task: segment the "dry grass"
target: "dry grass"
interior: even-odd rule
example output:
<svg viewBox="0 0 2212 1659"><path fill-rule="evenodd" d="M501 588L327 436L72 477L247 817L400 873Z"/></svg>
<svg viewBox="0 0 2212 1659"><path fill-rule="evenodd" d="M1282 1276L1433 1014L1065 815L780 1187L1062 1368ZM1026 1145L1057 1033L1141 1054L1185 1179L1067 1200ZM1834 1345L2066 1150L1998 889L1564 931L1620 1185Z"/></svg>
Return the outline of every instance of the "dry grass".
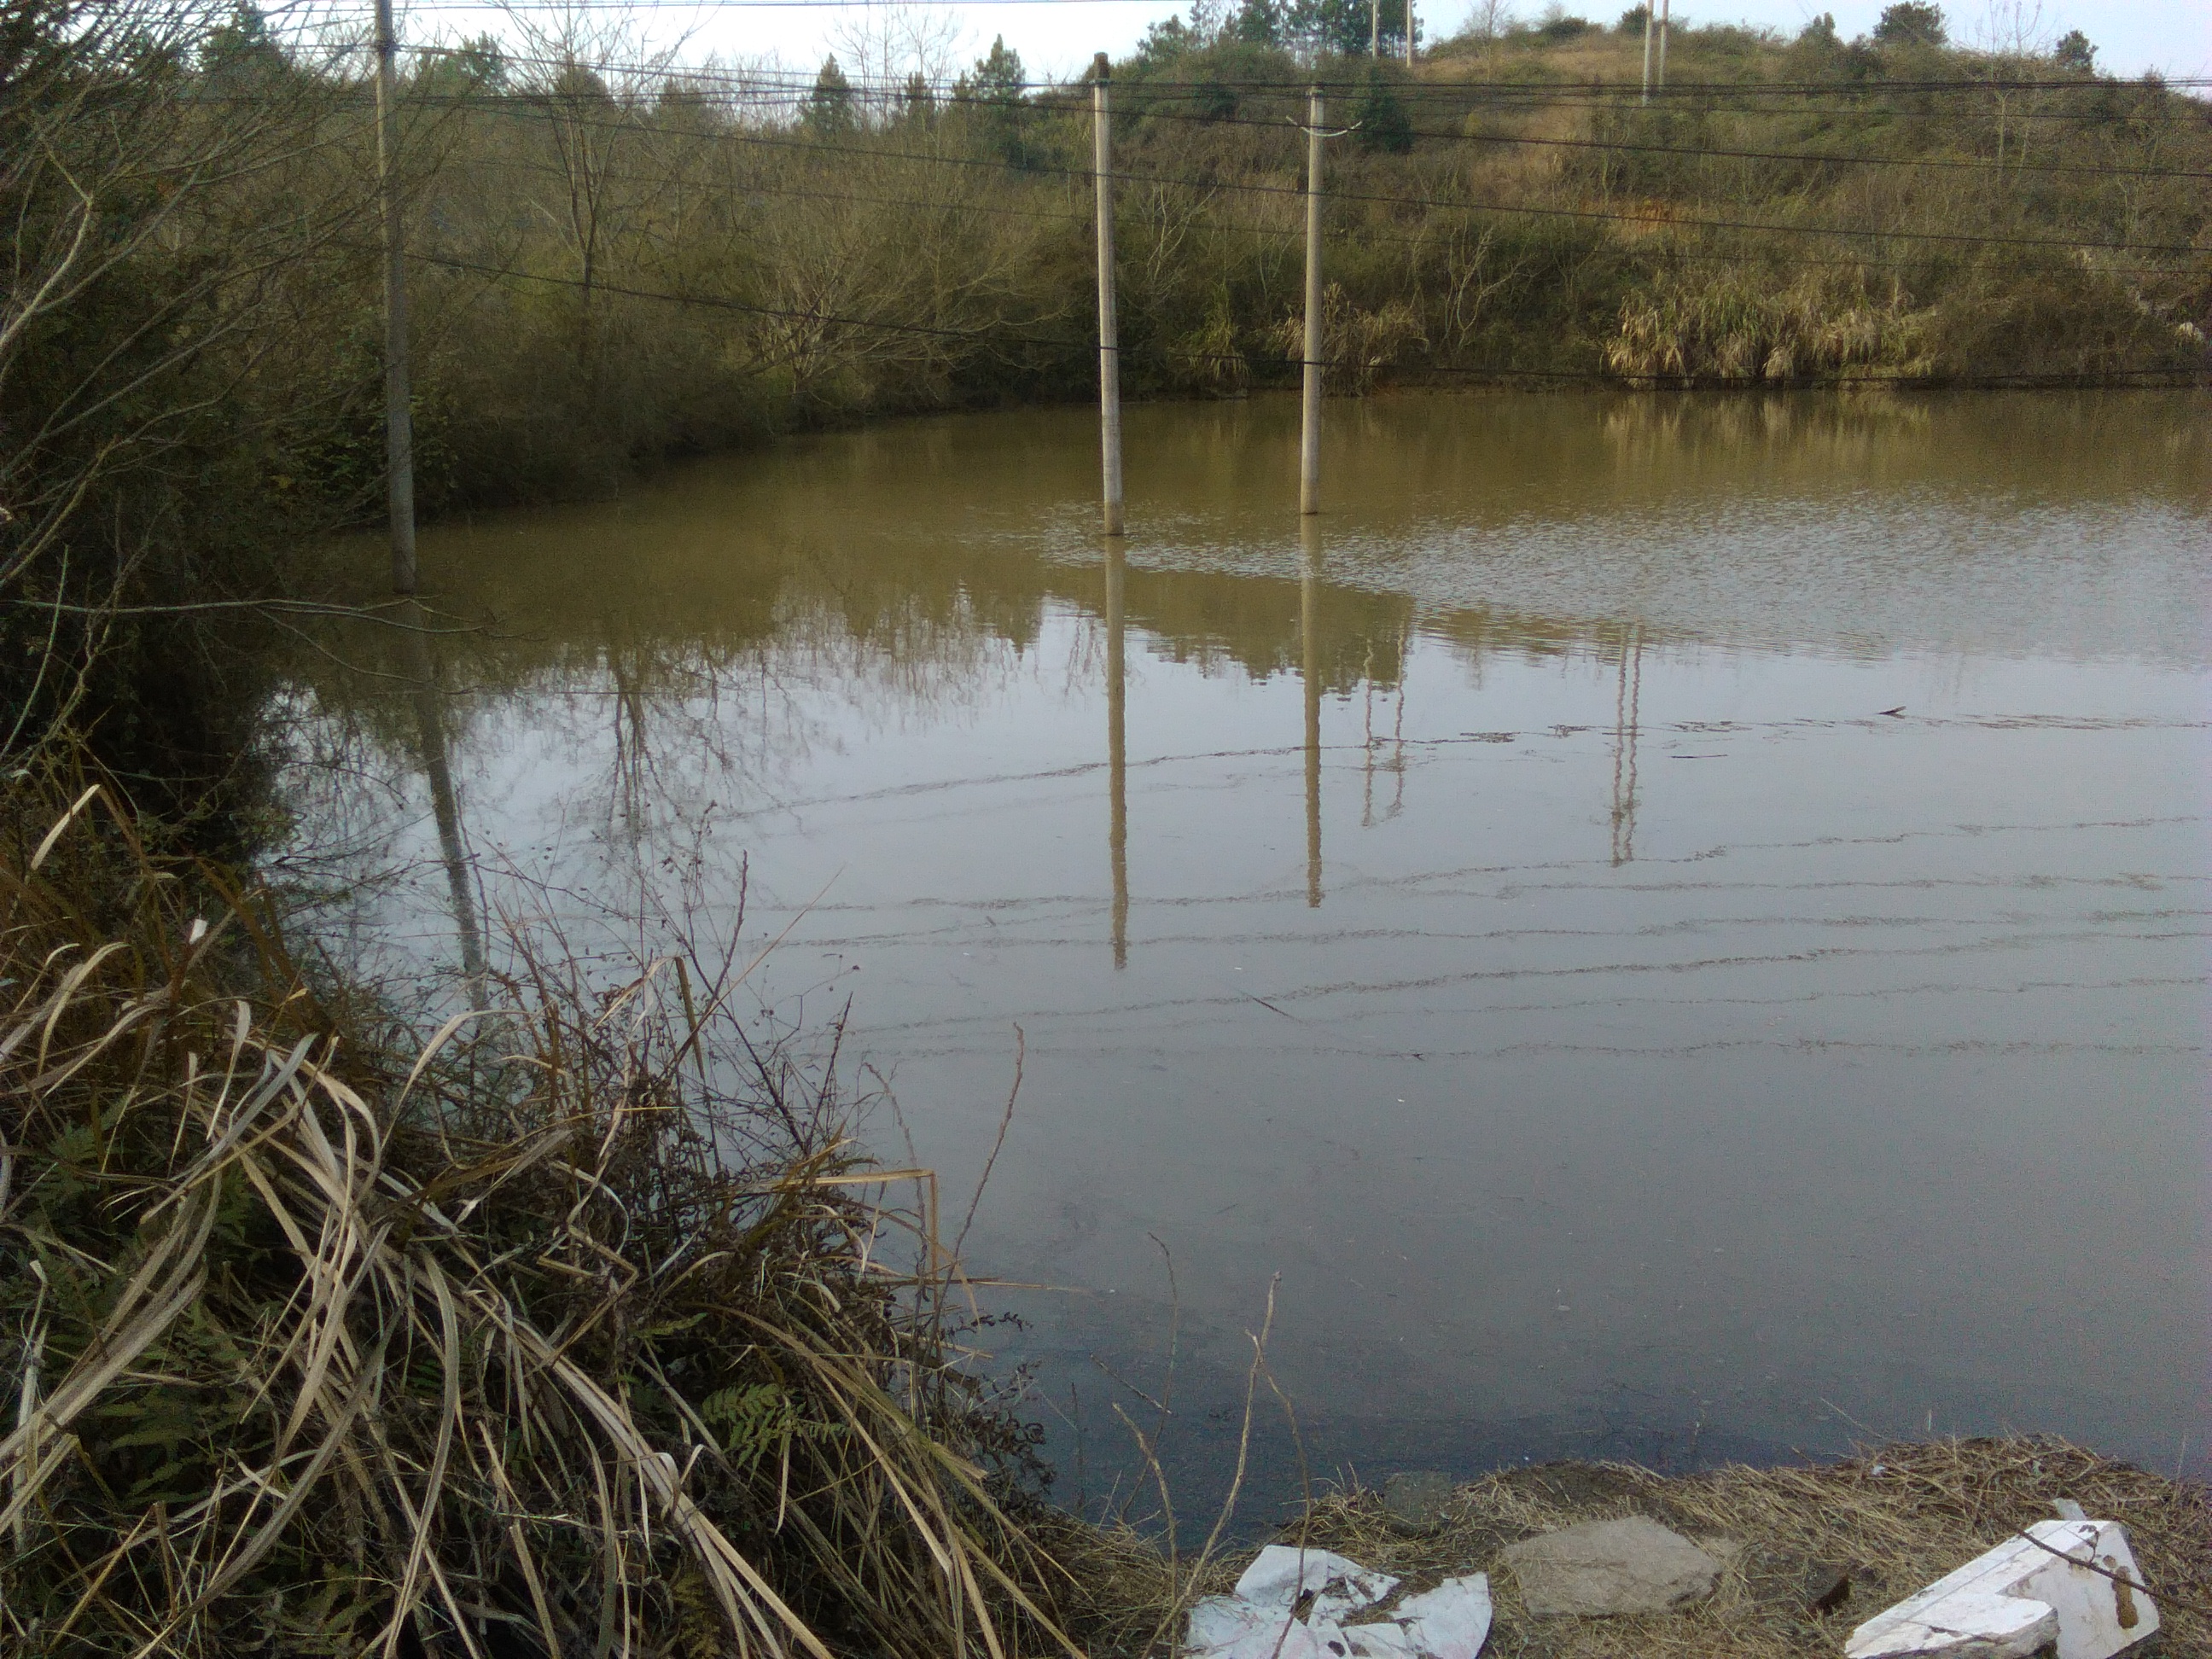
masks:
<svg viewBox="0 0 2212 1659"><path fill-rule="evenodd" d="M725 1006L741 970L692 952L645 963L626 984L587 983L561 957L523 963L495 1020L456 1019L394 1061L362 1019L286 953L271 911L208 871L149 856L110 793L88 788L58 822L23 812L22 780L0 835L0 1370L15 1397L0 1458L0 1650L10 1655L783 1655L1051 1652L1060 1646L1047 1603L1066 1583L1024 1528L1025 1438L957 1364L957 1285L927 1203L899 1211L844 1137L834 1072L755 1049Z"/></svg>
<svg viewBox="0 0 2212 1659"><path fill-rule="evenodd" d="M2067 1497L2126 1526L2164 1622L2159 1638L2132 1653L2164 1659L2212 1655L2212 1499L2206 1492L2055 1440L2012 1437L1889 1445L1837 1464L1771 1469L1735 1467L1677 1478L1619 1464L1559 1464L1505 1471L1459 1488L1441 1531L1413 1537L1394 1528L1375 1493L1336 1494L1316 1503L1303 1532L1307 1541L1396 1573L1418 1590L1457 1572L1491 1571L1498 1618L1485 1659L1793 1659L1838 1653L1850 1628L2036 1520L2052 1518L2051 1500ZM1646 1515L1698 1540L1729 1540L1736 1547L1712 1598L1677 1614L1603 1620L1530 1618L1495 1558L1504 1545L1558 1527L1633 1514ZM1806 1596L1807 1577L1822 1567L1850 1572L1850 1598L1830 1614L1811 1612ZM1237 1558L1211 1574L1206 1590L1226 1590L1246 1557Z"/></svg>

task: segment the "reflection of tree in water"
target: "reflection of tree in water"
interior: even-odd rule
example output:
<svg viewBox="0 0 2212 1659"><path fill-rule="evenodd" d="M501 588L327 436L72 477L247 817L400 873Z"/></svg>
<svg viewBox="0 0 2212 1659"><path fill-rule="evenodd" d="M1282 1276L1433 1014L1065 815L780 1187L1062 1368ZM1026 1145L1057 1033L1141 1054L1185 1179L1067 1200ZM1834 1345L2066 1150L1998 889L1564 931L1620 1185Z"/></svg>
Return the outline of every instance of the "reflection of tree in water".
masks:
<svg viewBox="0 0 2212 1659"><path fill-rule="evenodd" d="M307 837L362 848L396 852L410 810L385 780L411 774L427 785L466 971L478 973L483 941L468 937L466 797L503 776L550 815L537 827L492 808L504 829L599 907L641 915L672 869L700 858L712 824L797 809L793 781L811 763L885 735L965 724L1030 685L1065 696L1106 696L1113 951L1127 961L1129 896L1126 712L1128 630L1151 655L1261 680L1296 672L1304 702L1309 900L1322 898L1320 709L1324 696L1364 695L1362 824L1372 827L1402 811L1407 781L1404 669L1417 628L1477 677L1492 652L1542 657L1642 651L1614 623L1545 619L1504 611L1421 607L1412 595L1368 586L1357 546L1340 567L1309 540L1294 574L1131 568L1124 556L1085 568L1040 558L1034 541L931 547L910 560L884 544L796 534L625 584L590 581L581 566L558 572L525 623L441 634L428 674L385 629L301 659L296 691L321 751L351 755L302 794ZM1615 857L1634 856L1633 672L1627 709L1616 722ZM520 733L558 757L556 794L514 766ZM705 870L703 881L733 883L735 872ZM492 843L481 849L507 861L516 849Z"/></svg>

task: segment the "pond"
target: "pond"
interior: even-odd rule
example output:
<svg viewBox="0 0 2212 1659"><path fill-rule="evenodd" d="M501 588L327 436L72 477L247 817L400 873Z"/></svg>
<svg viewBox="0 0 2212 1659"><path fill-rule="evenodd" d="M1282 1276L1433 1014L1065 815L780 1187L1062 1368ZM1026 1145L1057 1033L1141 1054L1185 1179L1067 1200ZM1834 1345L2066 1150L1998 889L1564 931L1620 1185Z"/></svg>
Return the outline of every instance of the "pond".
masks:
<svg viewBox="0 0 2212 1659"><path fill-rule="evenodd" d="M2212 447L2202 396L2147 394L1751 398L1406 394L1329 404L1321 518L1297 517L1294 400L1132 409L1126 544L1097 536L1095 417L1079 408L901 422L690 465L613 502L450 525L423 535L425 580L464 630L437 637L437 695L375 670L374 641L303 658L295 687L302 871L344 880L330 933L385 970L458 976L495 915L538 906L610 946L680 908L777 945L754 983L778 1018L814 1026L850 1004L847 1048L889 1081L872 1144L940 1171L948 1234L1005 1131L964 1253L1024 1323L994 1329L1004 1362L1026 1364L1070 1499L1130 1489L1129 1417L1152 1433L1189 1513L1220 1493L1258 1330L1297 1428L1263 1385L1255 1504L1321 1479L1568 1455L1686 1464L1833 1451L1874 1435L2047 1430L2170 1470L2212 1451L2212 1133L2206 1111Z"/></svg>

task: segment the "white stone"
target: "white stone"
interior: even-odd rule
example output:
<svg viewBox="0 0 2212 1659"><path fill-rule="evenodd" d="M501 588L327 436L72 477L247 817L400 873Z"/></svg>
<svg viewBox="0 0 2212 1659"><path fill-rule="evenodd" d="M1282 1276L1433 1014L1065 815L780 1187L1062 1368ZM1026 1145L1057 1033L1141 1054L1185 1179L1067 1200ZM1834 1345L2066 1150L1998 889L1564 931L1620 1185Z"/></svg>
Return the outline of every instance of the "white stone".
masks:
<svg viewBox="0 0 2212 1659"><path fill-rule="evenodd" d="M1710 1593L1721 1571L1721 1564L1686 1539L1644 1516L1585 1523L1518 1542L1501 1552L1528 1611L1535 1616L1601 1616L1654 1613L1676 1608Z"/></svg>
<svg viewBox="0 0 2212 1659"><path fill-rule="evenodd" d="M2058 1659L2108 1659L2154 1633L2160 1622L2120 1524L2086 1518L2041 1522L1857 1627L1845 1644L1846 1659L1915 1659L1920 1656L1942 1656L1943 1659L2022 1659L2055 1640ZM2130 1581L2124 1586L2091 1569L2091 1564Z"/></svg>

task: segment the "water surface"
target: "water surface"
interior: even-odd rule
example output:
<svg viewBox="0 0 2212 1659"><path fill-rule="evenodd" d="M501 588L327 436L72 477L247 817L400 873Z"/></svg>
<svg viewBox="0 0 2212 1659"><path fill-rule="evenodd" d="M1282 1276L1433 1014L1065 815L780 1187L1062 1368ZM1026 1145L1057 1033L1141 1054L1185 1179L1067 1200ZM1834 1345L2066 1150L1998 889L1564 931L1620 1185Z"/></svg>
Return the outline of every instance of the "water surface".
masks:
<svg viewBox="0 0 2212 1659"><path fill-rule="evenodd" d="M1150 1425L1168 1388L1167 1460L1195 1498L1217 1489L1256 1329L1273 1290L1272 1370L1299 1418L1263 1425L1264 1498L1282 1497L1300 1447L1313 1474L1583 1454L1681 1462L1834 1449L1866 1433L2049 1430L2168 1468L2212 1446L2212 1275L2205 1079L2211 452L2198 396L1891 399L1407 396L1330 405L1323 517L1300 526L1291 402L1132 410L1127 547L1095 537L1095 431L1082 410L920 421L696 465L618 501L436 530L422 544L441 608L483 628L438 640L432 693L396 647L365 640L301 665L301 746L344 768L301 773L303 847L353 884L341 923L381 963L454 975L486 932L454 907L551 908L611 947L630 914L689 904L782 943L758 981L781 1018L852 1014L850 1044L888 1077L898 1108L872 1127L886 1155L937 1166L957 1211L998 1137L1020 1030L1024 1083L967 1253L1029 1319L1003 1351L1029 1363L1068 1486L1094 1498L1129 1471L1115 1401Z"/></svg>

